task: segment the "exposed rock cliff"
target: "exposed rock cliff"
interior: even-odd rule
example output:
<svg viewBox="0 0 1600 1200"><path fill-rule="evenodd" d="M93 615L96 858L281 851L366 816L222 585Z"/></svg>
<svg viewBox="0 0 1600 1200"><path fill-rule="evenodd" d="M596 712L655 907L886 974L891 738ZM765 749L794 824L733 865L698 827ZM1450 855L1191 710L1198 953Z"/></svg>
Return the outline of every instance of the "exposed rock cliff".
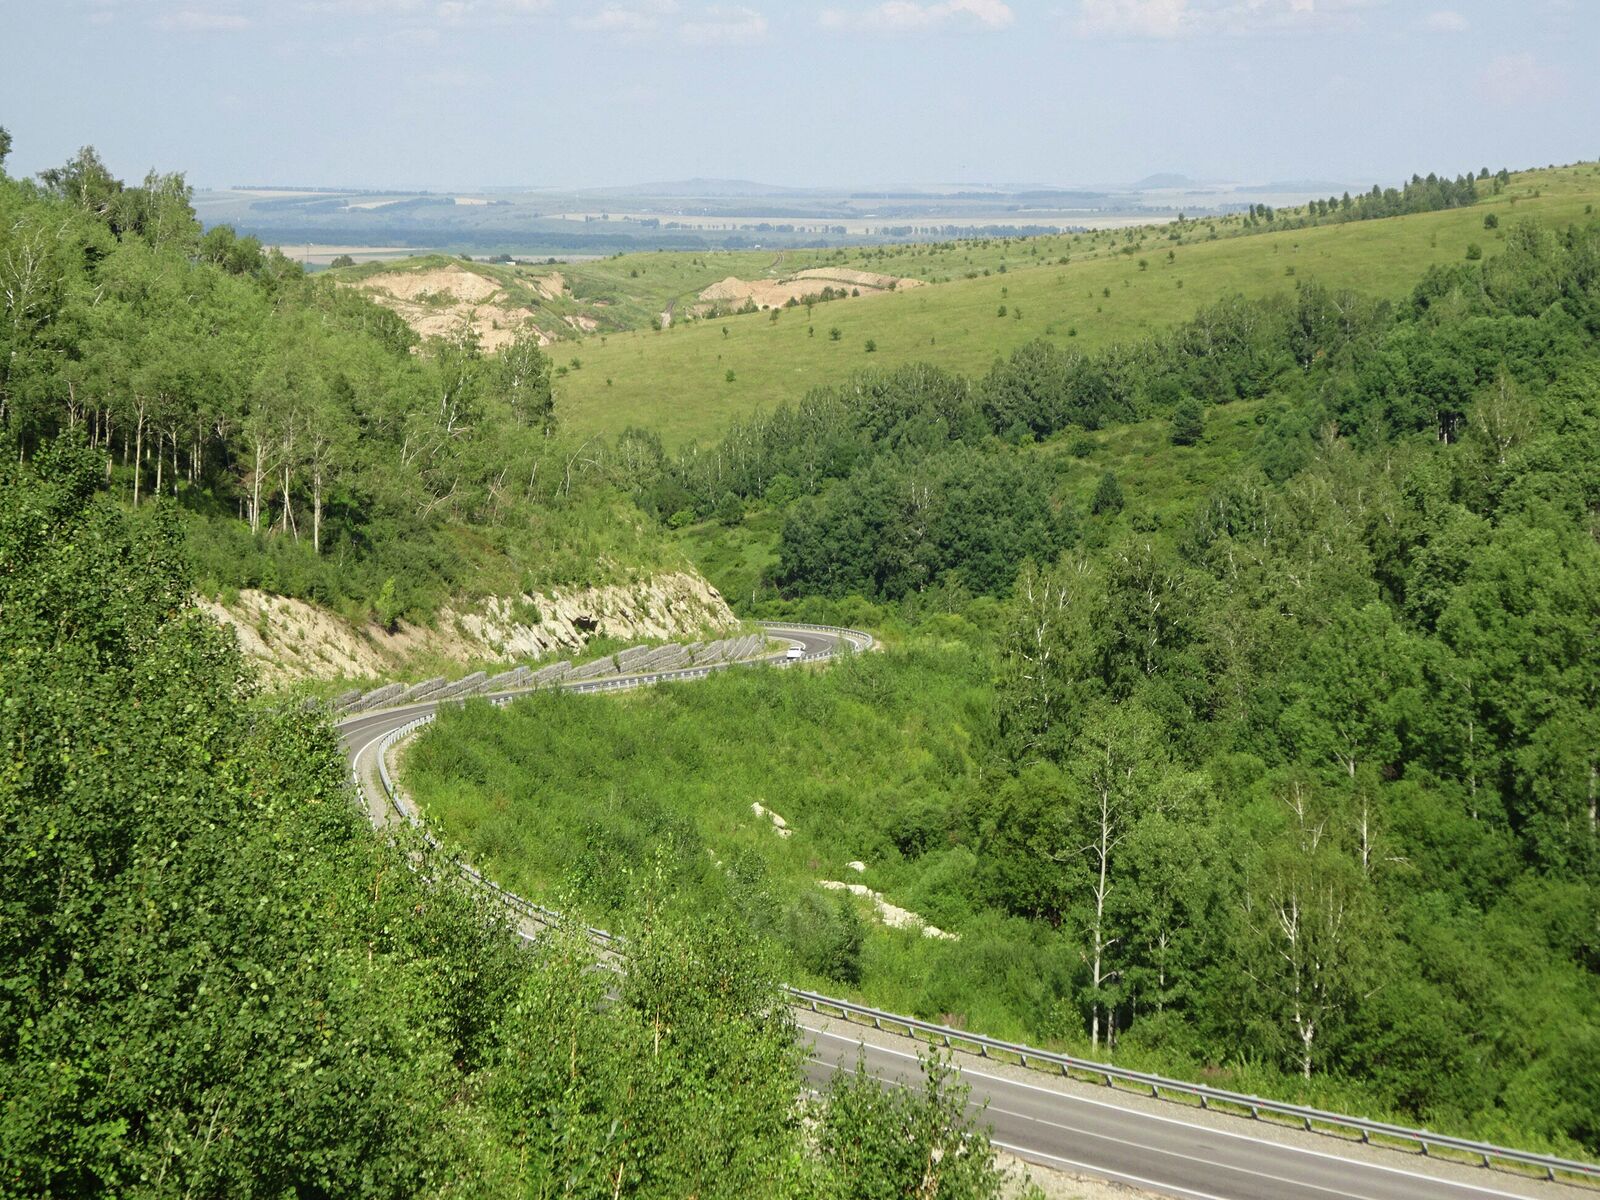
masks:
<svg viewBox="0 0 1600 1200"><path fill-rule="evenodd" d="M639 641L682 639L727 633L739 623L717 590L696 574L672 571L637 584L491 598L473 605L442 609L431 627L402 622L392 633L371 622L357 627L311 604L254 590L241 591L236 602L200 601L201 608L234 629L245 656L256 661L268 683L310 678L363 680L404 676L418 664L512 662L578 652L594 636Z"/></svg>

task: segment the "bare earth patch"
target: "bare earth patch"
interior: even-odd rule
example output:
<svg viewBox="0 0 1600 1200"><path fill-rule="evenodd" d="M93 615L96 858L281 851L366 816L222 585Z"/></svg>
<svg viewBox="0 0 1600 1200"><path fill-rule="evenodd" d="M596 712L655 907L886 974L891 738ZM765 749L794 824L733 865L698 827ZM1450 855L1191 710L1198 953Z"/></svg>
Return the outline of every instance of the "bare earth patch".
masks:
<svg viewBox="0 0 1600 1200"><path fill-rule="evenodd" d="M545 275L537 277L528 281L539 293L543 297L548 300L560 299L567 289L567 284L563 275L558 271L552 271Z"/></svg>
<svg viewBox="0 0 1600 1200"><path fill-rule="evenodd" d="M731 275L699 292L699 299L706 303L730 303L741 305L748 301L761 308L783 308L791 299L800 303L808 296L818 295L826 288L864 296L923 286L923 281L842 268L812 268L782 279L747 281Z"/></svg>
<svg viewBox="0 0 1600 1200"><path fill-rule="evenodd" d="M535 325L527 309L512 304L496 280L455 266L419 271L400 271L373 275L357 285L378 303L399 314L413 330L423 337L450 337L465 325L472 327L485 351L492 352L510 344L521 330L530 329L537 335L540 345L548 345L553 339Z"/></svg>

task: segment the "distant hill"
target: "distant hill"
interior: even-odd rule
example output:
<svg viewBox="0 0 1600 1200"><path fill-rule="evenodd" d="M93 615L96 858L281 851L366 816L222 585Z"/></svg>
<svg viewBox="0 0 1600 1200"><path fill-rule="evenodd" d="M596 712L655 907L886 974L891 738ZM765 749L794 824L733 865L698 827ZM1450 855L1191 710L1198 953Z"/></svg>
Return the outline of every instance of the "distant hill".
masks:
<svg viewBox="0 0 1600 1200"><path fill-rule="evenodd" d="M1235 190L1241 193L1259 194L1274 193L1309 193L1323 195L1338 195L1347 190L1359 190L1348 183L1313 180L1290 180L1288 181L1274 181L1253 185L1240 185Z"/></svg>
<svg viewBox="0 0 1600 1200"><path fill-rule="evenodd" d="M1166 173L1158 173L1146 177L1130 185L1135 190L1149 190L1183 188L1195 186L1197 182L1182 174Z"/></svg>
<svg viewBox="0 0 1600 1200"><path fill-rule="evenodd" d="M583 189L583 194L663 197L757 197L808 194L816 190L766 184L753 181L697 178L687 180L646 183L587 189Z"/></svg>

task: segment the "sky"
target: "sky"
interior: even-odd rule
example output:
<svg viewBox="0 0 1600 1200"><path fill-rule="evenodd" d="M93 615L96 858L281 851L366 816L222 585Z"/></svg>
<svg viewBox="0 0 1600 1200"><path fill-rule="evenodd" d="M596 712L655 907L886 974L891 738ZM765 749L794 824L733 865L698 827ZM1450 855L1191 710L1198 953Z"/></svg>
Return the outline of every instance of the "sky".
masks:
<svg viewBox="0 0 1600 1200"><path fill-rule="evenodd" d="M1164 171L1204 180L1397 182L1415 172L1537 166L1600 157L1600 0L824 0L131 0L0 0L0 122L15 138L8 173L32 174L93 143L118 175L179 170L200 188L255 184L382 187L596 186L694 178L743 179L805 187L1120 183Z"/></svg>

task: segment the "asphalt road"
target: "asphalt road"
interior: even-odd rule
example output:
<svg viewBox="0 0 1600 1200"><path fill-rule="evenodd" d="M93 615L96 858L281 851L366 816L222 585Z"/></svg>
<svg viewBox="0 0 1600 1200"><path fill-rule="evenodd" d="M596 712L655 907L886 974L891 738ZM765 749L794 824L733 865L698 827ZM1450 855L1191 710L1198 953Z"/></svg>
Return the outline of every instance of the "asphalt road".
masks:
<svg viewBox="0 0 1600 1200"><path fill-rule="evenodd" d="M1041 1074L1036 1083L1008 1077L1017 1073L974 1060L962 1063L962 1076L997 1145L1042 1166L1097 1176L1165 1195L1195 1200L1487 1200L1497 1197L1584 1196L1590 1189L1557 1185L1284 1130L1257 1136L1248 1120L1211 1116L1204 1123L1184 1117L1187 1110L1175 1105L1153 1113L1108 1091L1102 1097L1088 1097ZM921 1077L914 1044L884 1045L893 1038L867 1037L854 1029L797 1011L797 1020L812 1044L808 1071L819 1084L835 1070L862 1067L882 1079L916 1086ZM376 823L397 819L376 778L376 747L387 733L436 708L428 703L354 716L338 725L354 774ZM838 634L769 626L771 636L803 645L808 658L829 656L839 648ZM582 682L567 689L576 692L598 692L663 680L699 677L705 669Z"/></svg>

